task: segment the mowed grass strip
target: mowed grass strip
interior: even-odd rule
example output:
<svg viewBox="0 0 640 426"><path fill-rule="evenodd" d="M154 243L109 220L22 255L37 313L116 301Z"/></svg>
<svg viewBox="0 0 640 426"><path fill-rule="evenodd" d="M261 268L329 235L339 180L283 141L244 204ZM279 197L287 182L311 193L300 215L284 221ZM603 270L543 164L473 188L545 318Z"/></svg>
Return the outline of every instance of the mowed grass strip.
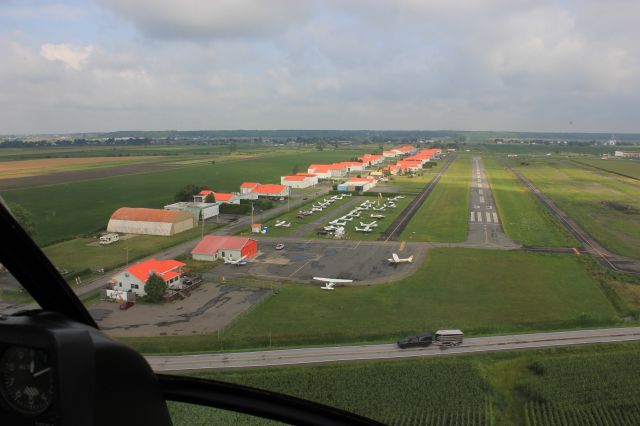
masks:
<svg viewBox="0 0 640 426"><path fill-rule="evenodd" d="M419 210L415 214L401 235L401 240L412 241L461 242L467 239L470 196L471 168L471 157L464 155L460 155L454 160Z"/></svg>
<svg viewBox="0 0 640 426"><path fill-rule="evenodd" d="M468 335L489 334L522 331L569 328L595 323L608 324L617 320L616 311L599 286L585 270L575 256L509 251L440 248L429 250L425 264L413 276L394 283L364 287L341 287L332 292L322 291L318 285L283 285L277 294L261 304L228 330L220 341L213 335L124 339L144 352L182 352L279 346L395 341L399 337L421 331L442 328L461 328Z"/></svg>
<svg viewBox="0 0 640 426"><path fill-rule="evenodd" d="M517 165L518 169L601 244L608 249L617 254L640 258L640 184L630 179L588 170L565 161L549 161L539 160L530 162L528 166Z"/></svg>
<svg viewBox="0 0 640 426"><path fill-rule="evenodd" d="M410 194L418 194L432 179L434 174L435 174L441 169L442 163L446 160L439 160L430 168L426 168L421 170L418 175L410 176L391 176L388 182L383 183L384 186L388 185L397 188L398 192Z"/></svg>
<svg viewBox="0 0 640 426"><path fill-rule="evenodd" d="M213 164L184 167L164 171L114 177L25 189L3 191L2 195L7 202L20 204L31 212L36 226L35 240L41 245L92 232L106 227L111 214L120 207L137 207L160 208L172 202L175 193L187 184L205 185L217 191L238 191L242 181L256 181L264 183L279 183L281 175L289 174L296 166L300 170L304 170L308 164L316 162L330 162L349 159L361 151L339 149L320 152L307 150L285 155L224 162Z"/></svg>
<svg viewBox="0 0 640 426"><path fill-rule="evenodd" d="M203 231L201 226L172 236L161 236L139 235L107 245L97 245L97 238L76 238L48 246L43 249L48 258L60 269L65 269L70 272L78 272L88 269L101 269L109 270L126 264L128 248L128 262L133 263L136 259L145 257L178 244L199 238ZM215 224L205 224L204 231L205 235L219 226Z"/></svg>
<svg viewBox="0 0 640 426"><path fill-rule="evenodd" d="M507 236L513 240L525 245L538 246L575 246L577 242L546 210L526 187L517 179L513 173L493 157L485 156L483 160L486 172L501 220L503 228Z"/></svg>
<svg viewBox="0 0 640 426"><path fill-rule="evenodd" d="M581 159L572 161L603 170L640 180L640 161L636 160L615 159L615 160L607 159L609 160L595 159Z"/></svg>

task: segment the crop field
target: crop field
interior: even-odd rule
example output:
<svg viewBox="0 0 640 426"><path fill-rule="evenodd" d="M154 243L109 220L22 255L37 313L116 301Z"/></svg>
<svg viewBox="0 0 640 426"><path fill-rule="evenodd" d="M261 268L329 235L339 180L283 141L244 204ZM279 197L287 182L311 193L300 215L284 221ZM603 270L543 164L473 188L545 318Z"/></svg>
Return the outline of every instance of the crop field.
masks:
<svg viewBox="0 0 640 426"><path fill-rule="evenodd" d="M139 235L104 246L99 245L96 238L77 238L50 245L43 249L48 258L60 269L64 269L70 273L76 273L87 270L102 268L106 271L124 265L127 259L127 248L129 262L155 253L183 242L189 241L200 237L202 229L198 227L169 237L161 236ZM205 234L217 228L217 224L206 224L204 228Z"/></svg>
<svg viewBox="0 0 640 426"><path fill-rule="evenodd" d="M112 167L118 165L135 163L149 161L149 157L136 156L123 158L113 157L68 158L58 158L27 160L4 162L0 168L0 179L14 178L46 174L64 171L81 170L102 167Z"/></svg>
<svg viewBox="0 0 640 426"><path fill-rule="evenodd" d="M195 373L196 377L212 378L280 392L327 404L376 419L386 424L401 425L431 425L452 424L464 426L469 425L491 425L491 404L488 384L472 364L463 359L438 359L431 361L414 361L355 363L310 367L279 368L232 372ZM170 409L175 425L197 424L273 424L246 416L182 404L171 404Z"/></svg>
<svg viewBox="0 0 640 426"><path fill-rule="evenodd" d="M398 337L426 329L460 328L470 335L568 328L616 323L618 319L616 311L599 286L574 256L511 251L441 248L429 250L425 264L414 275L394 283L363 287L342 287L333 292L322 291L315 285L283 284L276 294L256 308L224 333L219 341L215 335L183 336L168 339L148 338L126 339L129 343L146 353L162 353L282 346L394 341Z"/></svg>
<svg viewBox="0 0 640 426"><path fill-rule="evenodd" d="M630 179L588 170L564 161L533 161L527 166L517 166L519 170L571 217L604 246L615 253L632 257L640 258L640 183Z"/></svg>
<svg viewBox="0 0 640 426"><path fill-rule="evenodd" d="M540 246L575 246L577 243L568 231L552 217L527 188L507 169L494 157L483 156L483 161L497 209L502 220L502 226L507 236L513 240L525 245Z"/></svg>
<svg viewBox="0 0 640 426"><path fill-rule="evenodd" d="M468 229L468 216L470 197L471 169L471 160L469 156L459 155L449 167L422 206L418 210L401 235L401 240L415 241L461 242L466 240Z"/></svg>
<svg viewBox="0 0 640 426"><path fill-rule="evenodd" d="M430 358L389 361L374 361L321 365L200 372L187 373L192 376L240 384L284 393L345 409L391 425L505 425L509 426L572 425L640 425L640 343L614 344L462 356L453 358ZM269 425L276 423L224 411L170 402L170 411L175 425L208 424Z"/></svg>
<svg viewBox="0 0 640 426"><path fill-rule="evenodd" d="M573 160L579 163L624 176L640 180L640 160L633 160L617 159L613 160L609 159L608 160L594 159L581 159L579 160Z"/></svg>
<svg viewBox="0 0 640 426"><path fill-rule="evenodd" d="M279 182L281 175L291 173L294 168L304 170L311 162L328 162L348 159L361 152L352 150L327 150L320 152L307 150L292 154L233 161L227 161L217 164L189 166L163 171L82 181L34 188L3 191L2 195L8 203L18 203L33 213L33 217L36 227L35 240L42 245L83 234L91 233L105 227L111 214L119 207L139 207L160 208L172 202L177 191L187 184L205 185L219 191L237 191L243 181L257 181L265 183Z"/></svg>

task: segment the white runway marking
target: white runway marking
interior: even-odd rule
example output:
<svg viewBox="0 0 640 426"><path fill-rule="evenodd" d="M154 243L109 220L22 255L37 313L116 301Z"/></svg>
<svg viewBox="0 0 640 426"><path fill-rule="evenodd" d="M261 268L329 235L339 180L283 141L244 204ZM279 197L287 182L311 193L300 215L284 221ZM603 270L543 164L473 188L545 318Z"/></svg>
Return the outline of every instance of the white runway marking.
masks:
<svg viewBox="0 0 640 426"><path fill-rule="evenodd" d="M480 194L478 195L483 195L483 190L481 189L479 189L478 193Z"/></svg>
<svg viewBox="0 0 640 426"><path fill-rule="evenodd" d="M485 201L483 196L480 196L479 198L479 202L482 204L484 204Z"/></svg>
<svg viewBox="0 0 640 426"><path fill-rule="evenodd" d="M490 212L486 212L486 220L489 224L490 223L492 222L491 217L491 216Z"/></svg>
<svg viewBox="0 0 640 426"><path fill-rule="evenodd" d="M470 220L471 222L475 222L475 216L473 211L471 211L470 214Z"/></svg>
<svg viewBox="0 0 640 426"><path fill-rule="evenodd" d="M496 212L493 212L493 218L495 223L499 223L498 216Z"/></svg>

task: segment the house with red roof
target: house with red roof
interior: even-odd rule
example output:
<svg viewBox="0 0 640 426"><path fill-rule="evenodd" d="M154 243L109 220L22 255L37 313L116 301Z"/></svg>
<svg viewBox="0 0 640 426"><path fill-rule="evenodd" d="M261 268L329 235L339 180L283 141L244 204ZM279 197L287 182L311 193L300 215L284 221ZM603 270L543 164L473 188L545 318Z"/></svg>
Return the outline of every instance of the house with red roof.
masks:
<svg viewBox="0 0 640 426"><path fill-rule="evenodd" d="M130 291L134 293L138 296L146 296L145 288L146 282L150 276L154 274L159 276L165 283L168 289L178 290L183 288L182 279L182 269L186 264L175 260L157 260L152 258L129 267L111 278L111 284L114 290L121 292L126 292Z"/></svg>
<svg viewBox="0 0 640 426"><path fill-rule="evenodd" d="M203 203L206 199L209 194L213 194L214 191L213 191L209 189L205 189L203 190L202 190L197 194L193 196L194 200L192 201Z"/></svg>
<svg viewBox="0 0 640 426"><path fill-rule="evenodd" d="M259 197L285 197L289 195L289 187L279 184L259 184L251 190L251 194L255 194Z"/></svg>
<svg viewBox="0 0 640 426"><path fill-rule="evenodd" d="M252 189L253 189L260 184L256 182L245 182L240 185L240 194L246 194L251 193Z"/></svg>
<svg viewBox="0 0 640 426"><path fill-rule="evenodd" d="M331 170L328 164L312 164L308 166L308 174L315 174L318 178L322 179L326 179L331 178L332 175Z"/></svg>
<svg viewBox="0 0 640 426"><path fill-rule="evenodd" d="M398 167L396 165L392 164L388 165L383 168L383 171L390 171L388 172L392 175L396 175L399 171Z"/></svg>
<svg viewBox="0 0 640 426"><path fill-rule="evenodd" d="M286 186L290 188L305 188L313 186L315 181L317 184L317 178L315 175L309 176L293 175L281 176L281 184Z"/></svg>
<svg viewBox="0 0 640 426"><path fill-rule="evenodd" d="M214 192L214 198L215 202L222 204L240 204L240 197L235 193L230 193Z"/></svg>
<svg viewBox="0 0 640 426"><path fill-rule="evenodd" d="M253 257L257 252L257 240L244 237L207 235L201 240L191 252L193 259L201 261L214 261L218 259L237 260Z"/></svg>
<svg viewBox="0 0 640 426"><path fill-rule="evenodd" d="M416 172L422 168L420 161L413 161L399 160L396 164L397 168L401 171L407 171Z"/></svg>
<svg viewBox="0 0 640 426"><path fill-rule="evenodd" d="M384 155L366 154L365 155L358 157L358 160L363 163L366 167L374 166L384 161Z"/></svg>

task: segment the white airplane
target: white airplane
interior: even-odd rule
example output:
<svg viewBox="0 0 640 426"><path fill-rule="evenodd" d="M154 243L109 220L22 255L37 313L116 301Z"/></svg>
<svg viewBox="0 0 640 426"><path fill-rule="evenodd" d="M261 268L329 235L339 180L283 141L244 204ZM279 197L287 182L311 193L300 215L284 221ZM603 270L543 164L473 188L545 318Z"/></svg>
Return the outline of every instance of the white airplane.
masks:
<svg viewBox="0 0 640 426"><path fill-rule="evenodd" d="M326 290L333 290L336 288L334 288L336 283L348 283L353 282L353 280L345 279L330 278L318 277L313 277L313 279L322 282L326 284L320 288Z"/></svg>
<svg viewBox="0 0 640 426"><path fill-rule="evenodd" d="M384 219L385 217L384 215L378 214L372 214L371 213L370 218L379 219Z"/></svg>
<svg viewBox="0 0 640 426"><path fill-rule="evenodd" d="M369 227L360 228L356 226L355 229L355 231L360 232L365 232L367 233L372 232L372 229Z"/></svg>
<svg viewBox="0 0 640 426"><path fill-rule="evenodd" d="M378 226L377 221L372 221L372 222L367 224L362 222L360 222L360 226L365 227L372 227L370 228L376 227Z"/></svg>
<svg viewBox="0 0 640 426"><path fill-rule="evenodd" d="M279 221L275 223L274 227L290 227L291 223L292 222L287 222L283 220L284 221Z"/></svg>
<svg viewBox="0 0 640 426"><path fill-rule="evenodd" d="M227 264L231 264L237 266L243 266L247 264L246 260L245 260L247 256L242 256L240 259L234 260L226 258L224 258L224 263Z"/></svg>
<svg viewBox="0 0 640 426"><path fill-rule="evenodd" d="M396 253L392 253L392 258L388 259L389 263L392 264L411 263L412 263L414 255L409 256L411 257L405 258L399 258L399 257Z"/></svg>
<svg viewBox="0 0 640 426"><path fill-rule="evenodd" d="M346 225L346 221L332 220L334 221L329 222L330 225L337 226L344 226Z"/></svg>
<svg viewBox="0 0 640 426"><path fill-rule="evenodd" d="M337 226L333 226L329 225L330 226L326 226L323 228L326 232L327 231L331 232L337 230L338 228Z"/></svg>
<svg viewBox="0 0 640 426"><path fill-rule="evenodd" d="M386 207L384 206L380 206L382 207L373 207L373 210L376 211L385 211Z"/></svg>

